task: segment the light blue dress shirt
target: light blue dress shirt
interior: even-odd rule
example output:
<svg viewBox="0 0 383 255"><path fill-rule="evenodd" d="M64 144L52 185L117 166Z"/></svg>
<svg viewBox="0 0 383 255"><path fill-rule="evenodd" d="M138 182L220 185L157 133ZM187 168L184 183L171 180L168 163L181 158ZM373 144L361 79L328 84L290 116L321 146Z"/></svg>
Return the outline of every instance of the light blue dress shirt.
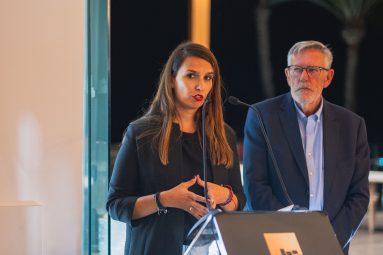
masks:
<svg viewBox="0 0 383 255"><path fill-rule="evenodd" d="M297 112L297 117L305 155L309 180L309 193L310 198L309 203L309 210L323 210L323 191L324 183L323 164L324 160L323 149L323 116L322 112L323 108L323 98L322 98L320 107L314 114L307 116L304 114L294 101Z"/></svg>

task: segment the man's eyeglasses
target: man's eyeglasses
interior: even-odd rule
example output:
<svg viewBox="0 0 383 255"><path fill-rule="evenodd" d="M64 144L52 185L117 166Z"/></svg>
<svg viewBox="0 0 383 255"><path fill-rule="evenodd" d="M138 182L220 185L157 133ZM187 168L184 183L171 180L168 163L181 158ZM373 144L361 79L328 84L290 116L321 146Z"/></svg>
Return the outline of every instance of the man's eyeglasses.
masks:
<svg viewBox="0 0 383 255"><path fill-rule="evenodd" d="M287 67L287 68L292 76L299 77L301 76L304 70L306 70L307 74L311 77L316 77L320 74L322 70L327 71L331 70L326 68L315 66L311 66L303 67L295 65L291 65Z"/></svg>

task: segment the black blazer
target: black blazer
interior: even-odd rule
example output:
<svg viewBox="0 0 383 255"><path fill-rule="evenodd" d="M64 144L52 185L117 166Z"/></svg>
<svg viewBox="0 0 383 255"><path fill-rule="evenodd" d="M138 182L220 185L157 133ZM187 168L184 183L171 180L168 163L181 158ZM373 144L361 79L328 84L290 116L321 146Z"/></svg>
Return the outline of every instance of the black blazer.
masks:
<svg viewBox="0 0 383 255"><path fill-rule="evenodd" d="M339 106L324 101L323 112L324 181L324 209L328 215L341 246L348 250L348 242L358 228L361 221L367 210L369 199L368 178L370 162L369 157L369 148L364 120L355 114ZM284 181L289 195L295 204L309 208L309 188L308 173L294 103L290 93L256 104L260 111ZM244 154L243 162L244 166L244 188L247 199L247 205L250 210L276 210L288 205L280 183L274 170L261 132L259 128L259 123L254 111L249 109L245 125Z"/></svg>
<svg viewBox="0 0 383 255"><path fill-rule="evenodd" d="M161 163L157 153L151 145L151 138L138 138L144 129L139 120L129 125L116 159L110 183L107 208L112 219L127 223L127 238L125 248L125 254L139 254L143 255L166 254L181 255L184 233L184 211L176 208L168 208L168 213L159 215L155 213L143 218L136 220L131 219L135 202L138 197L170 189L176 186L182 182L181 170L182 164L182 149L179 126L174 124L171 136L171 145L169 151L169 164L165 166ZM227 126L225 128L230 147L234 152L234 164L232 169L227 169L222 166L212 166L212 177L214 183L231 185L239 201L239 211L244 207L245 198L241 182L239 163L236 148L236 138L232 129Z"/></svg>

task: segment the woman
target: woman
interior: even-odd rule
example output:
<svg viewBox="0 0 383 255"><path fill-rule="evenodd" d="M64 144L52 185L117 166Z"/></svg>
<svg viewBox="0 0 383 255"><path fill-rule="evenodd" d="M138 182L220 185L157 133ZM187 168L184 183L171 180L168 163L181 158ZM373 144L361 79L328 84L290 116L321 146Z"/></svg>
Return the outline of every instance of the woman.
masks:
<svg viewBox="0 0 383 255"><path fill-rule="evenodd" d="M221 103L221 79L217 61L210 50L199 44L188 42L181 44L173 51L163 69L156 94L146 114L129 125L117 156L111 180L107 204L107 208L112 218L126 223L131 240L126 242L125 254L182 254L182 247L188 232L196 221L208 212L203 194L202 165L201 130L201 111L204 101L209 97L205 117L208 163L207 185L209 202L212 208L218 207L225 211L241 210L245 202L240 176L239 163L236 151L236 139L233 130L224 123Z"/></svg>

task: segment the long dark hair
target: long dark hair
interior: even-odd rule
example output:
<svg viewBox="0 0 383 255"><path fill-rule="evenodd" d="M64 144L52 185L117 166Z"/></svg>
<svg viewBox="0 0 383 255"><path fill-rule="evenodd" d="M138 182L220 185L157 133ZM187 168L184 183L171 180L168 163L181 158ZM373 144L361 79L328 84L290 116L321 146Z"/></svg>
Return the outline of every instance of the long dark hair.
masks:
<svg viewBox="0 0 383 255"><path fill-rule="evenodd" d="M206 111L206 137L208 142L211 159L213 164L218 165L224 165L227 169L233 165L233 153L226 138L223 115L221 97L222 82L218 63L212 52L207 48L199 44L188 42L184 42L177 46L172 52L162 70L159 81L158 88L149 108L145 115L140 119L147 119L148 130L141 136L152 135L154 139L152 140L153 144L158 150L160 160L165 165L169 164L169 159L168 155L169 151L170 137L172 130L173 123L177 116L177 111L175 101L175 95L172 86L176 75L179 69L187 57L197 57L205 60L211 64L214 73L213 84L210 94L210 102L207 106ZM196 119L198 127L201 126L201 108L197 113Z"/></svg>

